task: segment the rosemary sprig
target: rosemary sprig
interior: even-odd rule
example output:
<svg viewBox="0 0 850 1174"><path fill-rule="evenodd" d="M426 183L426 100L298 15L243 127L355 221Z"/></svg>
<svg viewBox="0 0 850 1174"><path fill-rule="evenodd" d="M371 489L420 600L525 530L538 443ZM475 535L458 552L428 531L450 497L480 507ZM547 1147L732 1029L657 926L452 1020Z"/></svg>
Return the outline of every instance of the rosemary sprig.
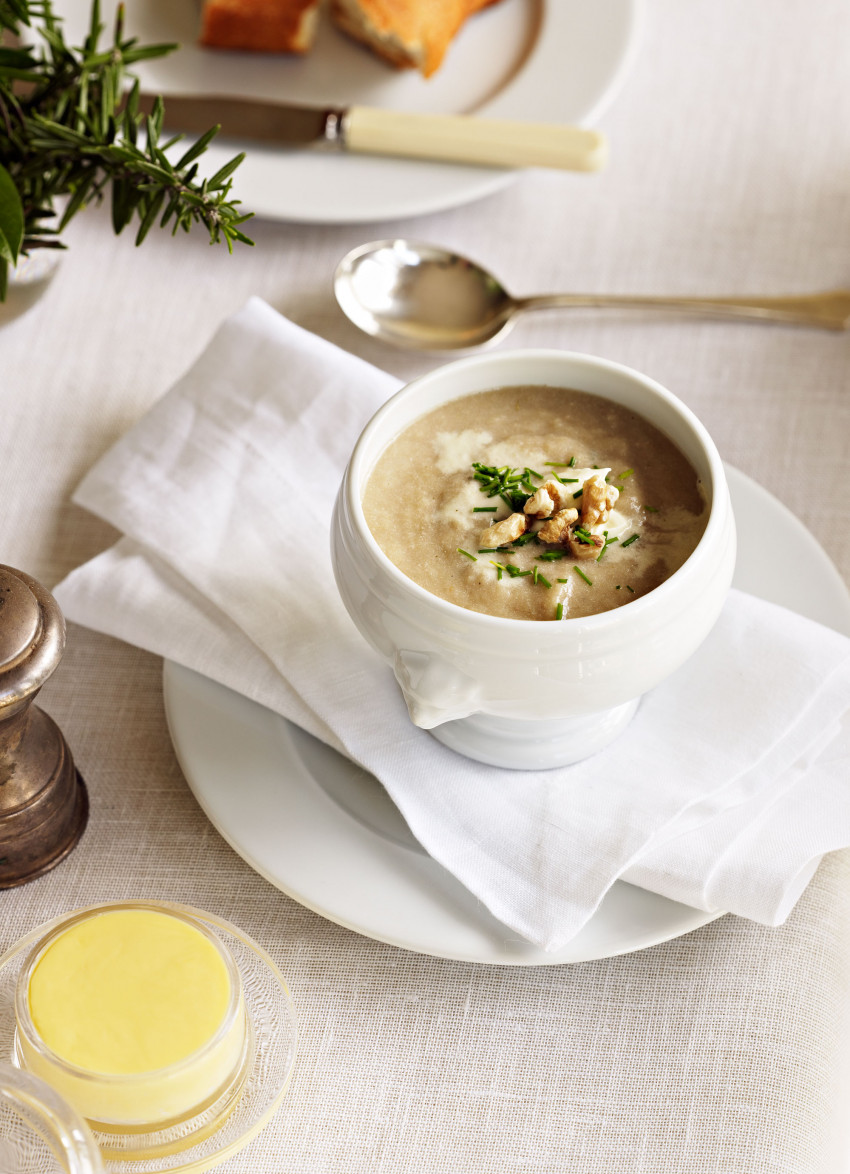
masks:
<svg viewBox="0 0 850 1174"><path fill-rule="evenodd" d="M167 154L183 136L161 142L165 105L158 98L149 114L141 111L139 81L126 93L127 72L138 62L170 53L177 46L165 44L143 46L124 34L124 5L118 7L111 43L101 48L100 0L93 0L88 34L81 47L68 46L51 0L0 0L0 40L14 38L16 45L0 45L0 301L5 295L8 272L20 256L38 248L64 248L59 236L78 211L110 194L113 228L117 234L133 221L137 221L136 244L140 244L156 222L175 233L201 223L208 230L211 244L253 243L239 227L250 218L230 196L232 175L245 155L237 155L208 179L198 179L198 161L220 128L212 127L173 162ZM56 201L68 197L57 221Z"/></svg>

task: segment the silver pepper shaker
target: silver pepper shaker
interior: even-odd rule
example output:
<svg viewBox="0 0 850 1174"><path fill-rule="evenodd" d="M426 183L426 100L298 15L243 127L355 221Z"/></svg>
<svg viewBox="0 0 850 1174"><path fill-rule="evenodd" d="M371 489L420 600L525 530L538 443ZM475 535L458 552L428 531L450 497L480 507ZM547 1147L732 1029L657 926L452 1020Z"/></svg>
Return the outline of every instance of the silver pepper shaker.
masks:
<svg viewBox="0 0 850 1174"><path fill-rule="evenodd" d="M85 827L88 814L88 798L85 784L75 767L69 747L58 725L32 701L60 662L65 646L65 621L53 596L29 574L0 564L0 888L9 888L37 877L59 863L77 843Z"/></svg>

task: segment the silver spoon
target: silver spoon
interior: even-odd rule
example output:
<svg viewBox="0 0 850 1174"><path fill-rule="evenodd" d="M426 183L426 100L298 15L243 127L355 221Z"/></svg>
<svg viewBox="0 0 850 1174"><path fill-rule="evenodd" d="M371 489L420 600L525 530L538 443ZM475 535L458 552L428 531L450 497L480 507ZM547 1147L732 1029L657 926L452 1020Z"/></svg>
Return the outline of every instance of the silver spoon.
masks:
<svg viewBox="0 0 850 1174"><path fill-rule="evenodd" d="M589 307L671 310L706 316L803 325L840 331L850 328L850 290L840 289L816 294L781 297L700 297L573 294L553 294L519 298L511 296L489 272L457 253L423 243L399 239L366 243L347 254L337 267L333 286L341 309L355 325L370 335L402 347L442 351L473 348L493 342L508 330L518 314L537 309Z"/></svg>

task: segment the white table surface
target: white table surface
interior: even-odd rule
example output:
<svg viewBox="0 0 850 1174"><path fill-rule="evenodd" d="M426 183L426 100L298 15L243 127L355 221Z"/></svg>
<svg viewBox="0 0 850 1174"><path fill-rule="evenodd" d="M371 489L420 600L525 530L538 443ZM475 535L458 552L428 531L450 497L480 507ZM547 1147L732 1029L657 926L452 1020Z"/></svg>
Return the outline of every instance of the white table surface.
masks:
<svg viewBox="0 0 850 1174"><path fill-rule="evenodd" d="M270 887L227 847L197 807L173 757L163 717L160 664L154 657L74 626L65 659L41 699L63 727L90 789L91 825L70 859L44 878L0 896L0 949L57 912L102 899L141 896L176 899L214 911L241 925L272 953L288 977L301 1016L302 1044L294 1085L279 1115L250 1147L220 1168L226 1173L447 1171L803 1172L837 1170L846 1114L845 1060L850 1058L850 859L829 857L786 926L771 931L728 916L685 938L622 959L524 971L436 961L378 944L322 920ZM600 123L613 146L609 169L594 177L533 172L480 203L411 221L331 227L254 222L255 249L211 250L202 236L151 236L137 252L130 236L114 239L105 211L87 211L68 230L71 250L38 307L0 329L0 560L38 576L48 586L114 540L114 533L68 500L83 472L197 357L222 319L256 293L300 324L406 379L437 362L367 340L345 321L332 298L330 278L341 254L366 239L405 234L451 246L485 261L518 294L556 289L699 293L804 291L850 283L850 7L839 1L648 0L641 52L625 88ZM798 513L850 581L850 337L803 330L582 312L527 317L511 335L510 346L555 346L603 355L644 370L679 394L707 424L723 454Z"/></svg>

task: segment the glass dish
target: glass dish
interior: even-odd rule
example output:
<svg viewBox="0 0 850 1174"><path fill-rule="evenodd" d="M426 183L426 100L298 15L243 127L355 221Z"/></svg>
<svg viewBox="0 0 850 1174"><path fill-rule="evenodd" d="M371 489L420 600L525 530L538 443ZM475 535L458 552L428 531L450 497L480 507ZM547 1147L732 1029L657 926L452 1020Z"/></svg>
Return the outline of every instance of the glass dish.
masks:
<svg viewBox="0 0 850 1174"><path fill-rule="evenodd" d="M46 938L56 934L73 920L97 910L136 908L158 910L186 917L218 940L232 957L240 979L246 1019L246 1045L243 1067L214 1100L190 1115L150 1127L113 1126L100 1122L89 1122L107 1172L132 1169L133 1174L159 1174L166 1171L204 1171L218 1164L240 1150L263 1128L279 1106L291 1079L296 1050L297 1032L294 1012L287 985L272 959L244 933L226 921L196 909L169 902L116 902L74 911L35 929L0 958L0 1062L9 1061L22 1068L25 1058L16 1024L15 997L20 977Z"/></svg>
<svg viewBox="0 0 850 1174"><path fill-rule="evenodd" d="M79 1114L43 1081L6 1063L0 1063L0 1169L5 1174L102 1174L103 1167L98 1149L90 1130Z"/></svg>

